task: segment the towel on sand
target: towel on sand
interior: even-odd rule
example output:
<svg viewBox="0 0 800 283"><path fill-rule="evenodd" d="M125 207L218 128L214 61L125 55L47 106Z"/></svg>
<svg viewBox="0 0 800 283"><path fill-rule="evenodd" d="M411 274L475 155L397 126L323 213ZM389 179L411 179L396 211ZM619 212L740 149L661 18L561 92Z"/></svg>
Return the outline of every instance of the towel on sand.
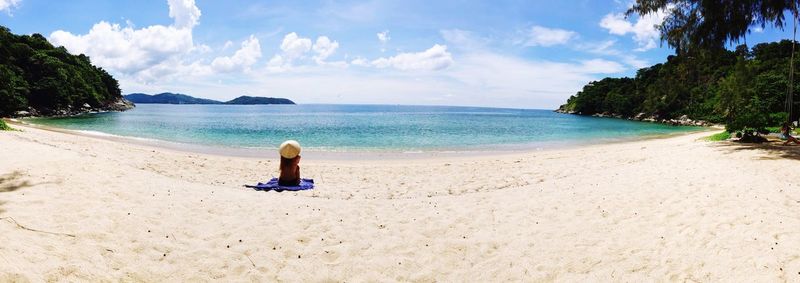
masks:
<svg viewBox="0 0 800 283"><path fill-rule="evenodd" d="M278 183L278 178L273 178L266 183L259 183L256 185L245 185L245 187L252 188L259 191L268 191L272 190L280 192L285 190L286 191L296 191L314 189L314 183L313 179L301 179L299 186L280 186Z"/></svg>

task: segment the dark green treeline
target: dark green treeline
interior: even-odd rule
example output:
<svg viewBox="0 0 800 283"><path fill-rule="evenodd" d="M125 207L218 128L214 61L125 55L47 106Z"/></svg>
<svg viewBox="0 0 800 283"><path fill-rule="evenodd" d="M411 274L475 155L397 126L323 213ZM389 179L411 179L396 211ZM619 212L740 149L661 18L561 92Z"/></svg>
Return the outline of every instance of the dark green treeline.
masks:
<svg viewBox="0 0 800 283"><path fill-rule="evenodd" d="M588 115L600 113L628 117L645 116L660 119L673 119L685 115L693 119L726 124L729 130L734 131L746 128L759 129L780 124L787 119L786 102L788 87L789 66L792 44L788 39L780 42L758 44L751 49L744 45L737 47L735 51L723 50L697 50L668 57L667 62L639 70L634 78L607 78L587 84L581 91L569 98L566 104L561 106L560 110ZM800 89L795 83L795 103ZM800 56L795 56L795 66L800 62ZM795 117L798 108L795 104Z"/></svg>
<svg viewBox="0 0 800 283"><path fill-rule="evenodd" d="M32 109L44 115L51 115L57 111L70 112L87 104L92 108L101 109L122 99L118 81L104 70L91 64L90 58L84 55L72 55L63 47L54 47L41 34L25 35L13 35L8 28L0 26L0 116L8 116L17 111Z"/></svg>

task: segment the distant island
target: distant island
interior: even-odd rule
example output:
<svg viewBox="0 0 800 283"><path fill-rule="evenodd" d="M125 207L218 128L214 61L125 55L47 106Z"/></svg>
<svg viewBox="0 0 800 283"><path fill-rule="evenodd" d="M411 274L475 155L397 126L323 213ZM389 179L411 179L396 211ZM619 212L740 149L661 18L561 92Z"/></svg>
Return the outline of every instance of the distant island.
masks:
<svg viewBox="0 0 800 283"><path fill-rule="evenodd" d="M131 103L123 99L118 81L103 69L92 64L89 58L82 54L73 56L63 47L53 47L42 34L22 35L15 35L7 28L0 25L0 117L49 116L65 116L89 112L110 111L123 111L134 107Z"/></svg>
<svg viewBox="0 0 800 283"><path fill-rule="evenodd" d="M261 97L241 96L232 100L225 102L225 104L242 105L268 104L296 104L289 99L283 98Z"/></svg>
<svg viewBox="0 0 800 283"><path fill-rule="evenodd" d="M141 93L132 93L124 96L124 98L134 103L145 104L218 104L241 105L274 104L296 104L292 101L285 98L261 97L241 96L226 102L208 99L198 98L183 94L165 92L163 93L152 95Z"/></svg>
<svg viewBox="0 0 800 283"><path fill-rule="evenodd" d="M188 95L182 94L165 92L160 94L152 95L141 93L134 93L123 96L126 99L134 103L145 104L222 104L223 102L208 99L196 98Z"/></svg>

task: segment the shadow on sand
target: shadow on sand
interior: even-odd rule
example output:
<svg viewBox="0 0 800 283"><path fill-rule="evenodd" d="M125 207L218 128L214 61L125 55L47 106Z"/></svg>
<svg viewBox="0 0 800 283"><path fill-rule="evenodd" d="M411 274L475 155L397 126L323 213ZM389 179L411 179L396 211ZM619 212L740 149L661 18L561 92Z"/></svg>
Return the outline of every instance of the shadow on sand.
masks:
<svg viewBox="0 0 800 283"><path fill-rule="evenodd" d="M8 192L12 192L22 188L29 187L33 185L28 181L21 181L20 178L22 176L22 172L18 171L16 171L6 174L0 175L0 193Z"/></svg>
<svg viewBox="0 0 800 283"><path fill-rule="evenodd" d="M21 171L13 171L13 172L1 175L0 176L0 193L14 192L15 191L24 188L33 186L35 185L26 180L20 180L23 175ZM0 200L0 214L6 211L1 207L7 202Z"/></svg>
<svg viewBox="0 0 800 283"><path fill-rule="evenodd" d="M773 141L771 140L762 144L752 143L726 142L721 142L715 143L715 147L731 152L756 150L760 150L766 153L766 156L761 156L759 160L776 160L785 159L800 160L800 145L791 144L789 145L783 145L783 141Z"/></svg>
<svg viewBox="0 0 800 283"><path fill-rule="evenodd" d="M20 189L42 184L44 183L33 184L26 180L21 180L23 173L19 171L15 171L7 174L0 175L0 193L12 192ZM14 218L9 216L10 217L0 217L0 220L9 222L10 223L21 229L34 232L71 237L76 237L76 235L72 234L46 231L30 228L17 222ZM0 200L0 215L6 211L1 206L8 202Z"/></svg>

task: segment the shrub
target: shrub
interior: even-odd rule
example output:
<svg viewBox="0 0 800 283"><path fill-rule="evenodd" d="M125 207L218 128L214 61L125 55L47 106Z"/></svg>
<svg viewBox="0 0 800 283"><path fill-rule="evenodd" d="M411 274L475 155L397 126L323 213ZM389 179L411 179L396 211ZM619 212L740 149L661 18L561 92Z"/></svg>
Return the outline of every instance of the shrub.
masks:
<svg viewBox="0 0 800 283"><path fill-rule="evenodd" d="M725 131L706 137L705 140L710 141L722 141L727 140L731 138L731 133L727 132L728 131Z"/></svg>
<svg viewBox="0 0 800 283"><path fill-rule="evenodd" d="M1 120L0 121L0 131L9 131L14 129L12 128L5 123L5 121Z"/></svg>

